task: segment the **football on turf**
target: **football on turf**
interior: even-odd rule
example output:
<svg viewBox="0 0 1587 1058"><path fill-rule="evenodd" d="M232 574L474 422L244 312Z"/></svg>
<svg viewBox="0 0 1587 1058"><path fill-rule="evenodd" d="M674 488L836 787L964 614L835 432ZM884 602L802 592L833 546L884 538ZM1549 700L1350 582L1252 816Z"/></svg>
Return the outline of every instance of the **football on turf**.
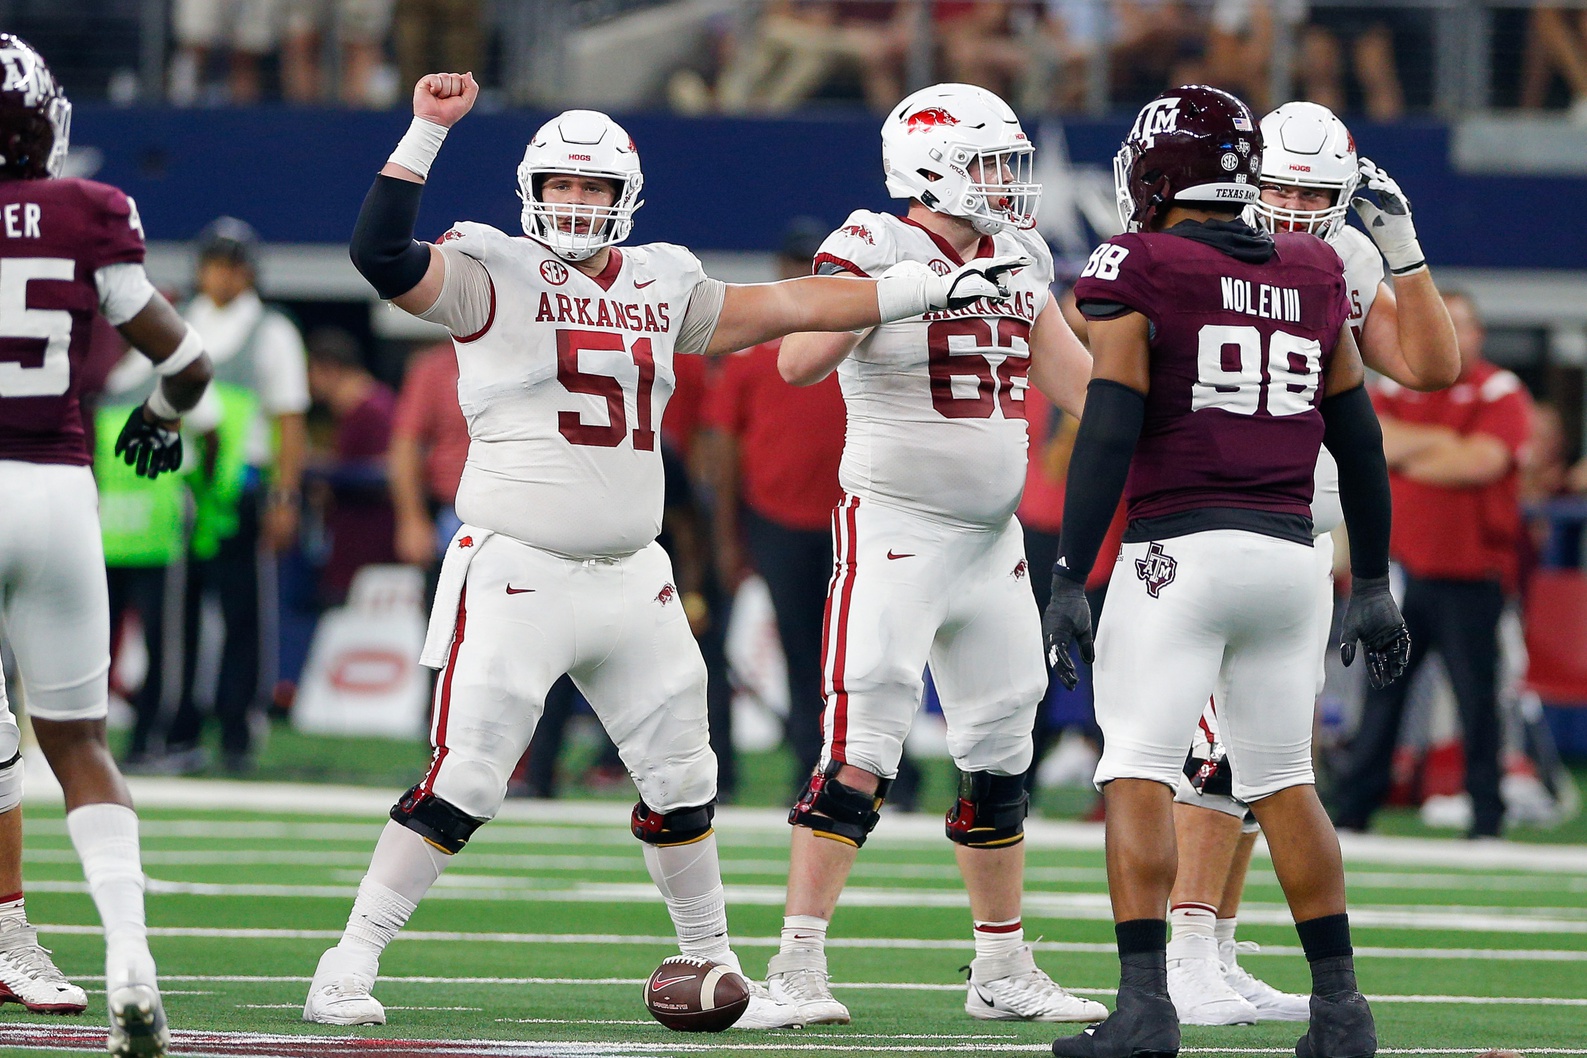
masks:
<svg viewBox="0 0 1587 1058"><path fill-rule="evenodd" d="M677 956L664 960L644 985L644 997L647 1009L656 1020L669 1029L692 1032L717 1032L727 1029L741 1017L750 1002L749 986L742 976L727 966L704 958Z"/></svg>

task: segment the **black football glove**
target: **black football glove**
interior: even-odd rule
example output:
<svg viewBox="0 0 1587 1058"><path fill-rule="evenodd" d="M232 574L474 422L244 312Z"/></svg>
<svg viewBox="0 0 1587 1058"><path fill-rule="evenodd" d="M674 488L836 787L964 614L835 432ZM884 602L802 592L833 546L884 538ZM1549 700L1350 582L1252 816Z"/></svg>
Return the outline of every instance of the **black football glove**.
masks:
<svg viewBox="0 0 1587 1058"><path fill-rule="evenodd" d="M1387 576L1374 578L1355 578L1342 624L1341 658L1345 666L1351 665L1355 656L1357 639L1363 644L1371 686L1381 689L1391 683L1403 673L1408 663L1410 642L1408 630L1389 589L1389 580Z"/></svg>
<svg viewBox="0 0 1587 1058"><path fill-rule="evenodd" d="M116 441L114 453L135 469L136 474L152 479L165 472L178 470L183 460L183 448L180 434L157 423L148 421L141 404L133 410Z"/></svg>
<svg viewBox="0 0 1587 1058"><path fill-rule="evenodd" d="M1078 643L1081 657L1088 665L1094 661L1092 621L1084 586L1055 571L1053 577L1051 597L1042 618L1042 626L1049 662L1067 689L1074 690L1078 680L1076 669L1069 648L1072 641Z"/></svg>

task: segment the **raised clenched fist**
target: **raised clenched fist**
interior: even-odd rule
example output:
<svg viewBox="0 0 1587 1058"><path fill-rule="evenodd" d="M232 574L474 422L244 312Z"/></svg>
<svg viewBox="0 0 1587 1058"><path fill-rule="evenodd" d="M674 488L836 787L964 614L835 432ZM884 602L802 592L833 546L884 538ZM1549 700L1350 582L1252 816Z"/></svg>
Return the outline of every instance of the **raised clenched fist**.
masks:
<svg viewBox="0 0 1587 1058"><path fill-rule="evenodd" d="M413 111L415 116L449 128L464 116L472 107L478 96L479 87L471 72L465 73L437 73L426 75L417 82L413 96Z"/></svg>

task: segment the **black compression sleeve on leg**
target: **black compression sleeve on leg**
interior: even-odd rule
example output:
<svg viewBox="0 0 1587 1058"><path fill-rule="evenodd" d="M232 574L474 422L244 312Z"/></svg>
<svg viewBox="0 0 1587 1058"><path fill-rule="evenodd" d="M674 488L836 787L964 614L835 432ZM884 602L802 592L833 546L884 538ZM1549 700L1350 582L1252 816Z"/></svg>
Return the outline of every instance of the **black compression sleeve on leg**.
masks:
<svg viewBox="0 0 1587 1058"><path fill-rule="evenodd" d="M1108 379L1093 379L1089 385L1085 409L1077 434L1067 478L1058 574L1083 584L1088 577L1111 522L1125 483L1134 451L1144 421L1145 397L1134 389Z"/></svg>
<svg viewBox="0 0 1587 1058"><path fill-rule="evenodd" d="M1321 411L1325 425L1324 444L1339 465L1340 499L1351 544L1351 569L1355 577L1370 578L1387 576L1392 509L1388 472L1382 445L1382 432L1364 384L1322 400Z"/></svg>
<svg viewBox="0 0 1587 1058"><path fill-rule="evenodd" d="M378 174L363 202L350 243L350 256L356 268L369 281L381 298L389 300L414 288L425 275L430 263L429 247L413 239L424 184Z"/></svg>

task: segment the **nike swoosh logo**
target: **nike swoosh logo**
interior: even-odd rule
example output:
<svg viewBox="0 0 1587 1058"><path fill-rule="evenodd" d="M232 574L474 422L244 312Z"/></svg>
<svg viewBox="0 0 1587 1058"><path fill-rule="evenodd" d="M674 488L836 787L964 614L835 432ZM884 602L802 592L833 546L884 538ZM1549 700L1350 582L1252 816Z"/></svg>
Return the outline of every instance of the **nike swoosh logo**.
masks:
<svg viewBox="0 0 1587 1058"><path fill-rule="evenodd" d="M662 979L652 983L652 991L658 991L670 985L685 981L691 980L694 975L690 974L677 977Z"/></svg>
<svg viewBox="0 0 1587 1058"><path fill-rule="evenodd" d="M897 560L912 557L916 557L914 553L896 553L890 549L889 550L886 557L890 560Z"/></svg>
<svg viewBox="0 0 1587 1058"><path fill-rule="evenodd" d="M506 588L506 593L510 595L533 592L536 590L532 589L515 588L509 585Z"/></svg>
<svg viewBox="0 0 1587 1058"><path fill-rule="evenodd" d="M633 285L635 289L642 289L656 282L655 278L641 282L636 281Z"/></svg>

